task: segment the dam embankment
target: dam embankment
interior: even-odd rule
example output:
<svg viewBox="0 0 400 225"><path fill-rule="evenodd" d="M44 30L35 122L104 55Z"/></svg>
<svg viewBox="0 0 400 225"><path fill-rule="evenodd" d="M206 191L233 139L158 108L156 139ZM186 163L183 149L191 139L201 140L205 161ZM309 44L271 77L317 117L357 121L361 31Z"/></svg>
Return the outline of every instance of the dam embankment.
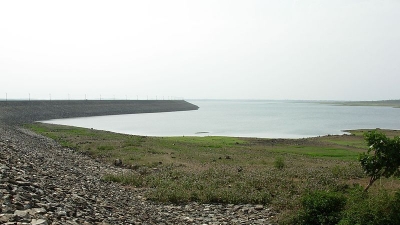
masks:
<svg viewBox="0 0 400 225"><path fill-rule="evenodd" d="M166 112L195 110L199 107L184 100L63 100L45 101L33 100L31 101L0 101L0 123L11 125L18 125L26 123L30 123L36 121L55 119L81 117L128 114Z"/></svg>

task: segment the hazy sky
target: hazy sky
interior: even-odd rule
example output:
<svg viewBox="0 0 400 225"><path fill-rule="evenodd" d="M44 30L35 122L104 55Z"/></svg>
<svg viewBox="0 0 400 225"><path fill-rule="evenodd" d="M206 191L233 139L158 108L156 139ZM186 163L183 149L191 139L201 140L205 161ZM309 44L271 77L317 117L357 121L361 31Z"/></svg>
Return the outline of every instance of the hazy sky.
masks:
<svg viewBox="0 0 400 225"><path fill-rule="evenodd" d="M80 98L99 99L100 95L104 98L156 98L183 97L187 99L296 99L319 100L365 100L400 99L400 0L394 0L225 0L177 1L173 0L117 1L54 1L13 1L0 1L0 98L28 98L29 92L32 98L57 99Z"/></svg>

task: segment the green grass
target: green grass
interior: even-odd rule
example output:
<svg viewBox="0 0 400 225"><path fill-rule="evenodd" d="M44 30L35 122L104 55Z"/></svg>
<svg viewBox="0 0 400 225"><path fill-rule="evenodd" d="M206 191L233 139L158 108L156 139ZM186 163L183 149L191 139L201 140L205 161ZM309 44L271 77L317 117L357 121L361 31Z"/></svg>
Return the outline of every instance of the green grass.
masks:
<svg viewBox="0 0 400 225"><path fill-rule="evenodd" d="M70 146L75 149L110 164L116 159L121 159L125 167L133 169L129 173L121 174L104 174L104 180L108 182L116 182L146 189L148 199L160 202L182 203L192 201L204 203L236 203L271 204L276 210L291 211L298 209L301 196L310 191L317 190L340 190L346 187L356 184L364 185L368 182L357 160L359 153L367 149L363 137L363 130L352 131L352 135L331 136L303 139L267 139L223 137L149 137L128 135L90 129L38 123L34 123L26 126L34 131L54 139L64 146ZM392 179L383 179L371 191L379 191L379 188L396 189L400 188L400 181ZM394 131L385 131L392 135L398 134Z"/></svg>
<svg viewBox="0 0 400 225"><path fill-rule="evenodd" d="M281 146L283 147L279 147L272 150L273 152L282 153L287 153L308 156L312 157L325 158L334 158L344 160L357 160L359 154L355 151L337 148L324 147L324 148L313 146Z"/></svg>
<svg viewBox="0 0 400 225"><path fill-rule="evenodd" d="M270 144L266 138L264 143L258 139L226 137L147 137L127 135L81 128L36 123L28 126L32 130L54 139L66 147L73 147L80 151L86 151L92 154L101 156L110 151L116 157L125 160L127 164L131 163L138 164L144 164L162 161L174 163L203 162L211 162L218 159L225 159L229 157L231 161L224 161L227 163L231 162L245 164L250 161L253 163L259 159L263 159L268 161L269 154L291 154L302 155L310 157L320 157L350 160L356 160L359 153L364 150L361 147L364 140L358 136L356 140L345 140L339 139L335 136L316 139L311 139L305 144L300 145L290 139L281 141L277 144ZM132 152L138 155L145 155L140 161L130 162ZM115 160L110 157L109 161Z"/></svg>

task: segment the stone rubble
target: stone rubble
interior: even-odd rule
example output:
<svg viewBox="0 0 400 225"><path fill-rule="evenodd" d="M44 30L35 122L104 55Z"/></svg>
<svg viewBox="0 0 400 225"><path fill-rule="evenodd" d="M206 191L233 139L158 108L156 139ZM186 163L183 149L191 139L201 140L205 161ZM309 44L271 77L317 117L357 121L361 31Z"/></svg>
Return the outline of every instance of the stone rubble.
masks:
<svg viewBox="0 0 400 225"><path fill-rule="evenodd" d="M191 203L183 205L168 205L152 202L145 199L145 190L122 186L116 183L105 182L101 179L105 174L114 173L122 173L128 169L105 164L70 149L63 148L52 140L21 128L13 126L0 126L0 224L13 225L31 224L36 225L55 225L62 224L75 225L82 224L86 225L91 224L105 225L110 224L246 224L274 224L275 212L271 209L262 205L205 204Z"/></svg>

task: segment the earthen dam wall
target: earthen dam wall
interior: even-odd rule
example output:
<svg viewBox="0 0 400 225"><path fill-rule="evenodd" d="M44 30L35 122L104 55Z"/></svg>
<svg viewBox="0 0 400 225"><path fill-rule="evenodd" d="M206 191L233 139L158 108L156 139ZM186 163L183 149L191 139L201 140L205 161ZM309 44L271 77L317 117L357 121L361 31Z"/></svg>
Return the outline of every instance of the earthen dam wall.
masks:
<svg viewBox="0 0 400 225"><path fill-rule="evenodd" d="M36 121L65 118L84 117L94 116L113 115L127 114L146 113L166 112L181 111L196 110L200 107L183 100L71 100L35 101L0 101L0 123L11 125L19 125Z"/></svg>

